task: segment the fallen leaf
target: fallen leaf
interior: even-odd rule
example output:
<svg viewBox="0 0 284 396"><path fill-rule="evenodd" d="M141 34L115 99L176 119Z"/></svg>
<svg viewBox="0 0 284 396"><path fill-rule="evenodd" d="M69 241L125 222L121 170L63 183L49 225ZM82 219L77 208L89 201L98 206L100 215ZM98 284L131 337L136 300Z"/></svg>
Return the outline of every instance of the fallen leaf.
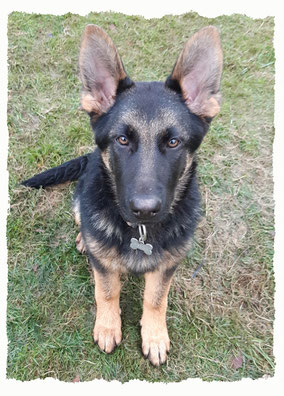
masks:
<svg viewBox="0 0 284 396"><path fill-rule="evenodd" d="M112 23L109 27L110 30L115 31L116 30L116 26L113 24Z"/></svg>
<svg viewBox="0 0 284 396"><path fill-rule="evenodd" d="M80 377L78 374L72 381L73 383L80 382Z"/></svg>
<svg viewBox="0 0 284 396"><path fill-rule="evenodd" d="M242 367L243 363L243 356L241 355L239 355L232 360L232 364L234 369L238 369Z"/></svg>
<svg viewBox="0 0 284 396"><path fill-rule="evenodd" d="M32 270L36 273L38 269L38 265L36 264L35 264L32 269L34 269Z"/></svg>

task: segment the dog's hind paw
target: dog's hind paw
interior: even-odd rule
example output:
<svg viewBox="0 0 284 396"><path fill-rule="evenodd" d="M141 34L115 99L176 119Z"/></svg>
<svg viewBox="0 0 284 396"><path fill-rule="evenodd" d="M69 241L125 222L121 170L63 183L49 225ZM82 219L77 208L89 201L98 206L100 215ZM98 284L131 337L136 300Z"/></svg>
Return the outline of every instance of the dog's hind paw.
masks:
<svg viewBox="0 0 284 396"><path fill-rule="evenodd" d="M86 251L84 242L82 236L81 232L80 231L76 238L76 246L77 250L81 253L84 253Z"/></svg>

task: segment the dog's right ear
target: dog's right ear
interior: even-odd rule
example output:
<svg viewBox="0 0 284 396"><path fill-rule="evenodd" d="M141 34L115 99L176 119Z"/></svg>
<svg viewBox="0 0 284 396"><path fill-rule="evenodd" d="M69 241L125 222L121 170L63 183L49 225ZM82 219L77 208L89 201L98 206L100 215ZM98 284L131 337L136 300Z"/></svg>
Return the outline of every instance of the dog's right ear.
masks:
<svg viewBox="0 0 284 396"><path fill-rule="evenodd" d="M81 105L83 109L89 113L93 113L100 115L108 111L110 107L114 104L115 98L119 87L125 89L133 85L133 83L128 77L125 71L121 60L111 38L98 26L90 24L85 27L81 43L79 62L80 70L80 76L82 83Z"/></svg>

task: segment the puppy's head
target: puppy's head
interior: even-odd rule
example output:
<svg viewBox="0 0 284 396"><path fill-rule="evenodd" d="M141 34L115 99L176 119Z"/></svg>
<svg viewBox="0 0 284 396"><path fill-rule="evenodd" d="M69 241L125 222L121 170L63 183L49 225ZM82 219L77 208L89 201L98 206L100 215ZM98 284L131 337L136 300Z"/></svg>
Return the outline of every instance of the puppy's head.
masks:
<svg viewBox="0 0 284 396"><path fill-rule="evenodd" d="M190 177L193 155L207 131L210 121L220 110L220 82L222 70L222 53L219 36L217 29L211 26L203 29L194 35L187 43L179 56L171 74L165 83L158 82L134 83L127 75L113 42L103 30L94 25L88 25L84 31L80 54L80 73L83 87L81 100L82 108L89 113L96 140L106 169L111 178L122 216L128 223L153 223L161 221L165 218L182 197Z"/></svg>

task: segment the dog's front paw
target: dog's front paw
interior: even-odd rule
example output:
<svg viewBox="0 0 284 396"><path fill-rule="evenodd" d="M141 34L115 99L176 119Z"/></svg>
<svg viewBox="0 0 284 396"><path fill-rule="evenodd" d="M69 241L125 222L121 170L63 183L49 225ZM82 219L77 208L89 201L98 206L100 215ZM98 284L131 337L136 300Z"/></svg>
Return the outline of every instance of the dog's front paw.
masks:
<svg viewBox="0 0 284 396"><path fill-rule="evenodd" d="M98 344L99 348L103 351L107 353L111 353L117 345L119 345L122 339L121 325L121 321L120 317L113 319L112 323L108 324L104 323L105 322L98 319L97 318L93 332L94 342Z"/></svg>
<svg viewBox="0 0 284 396"><path fill-rule="evenodd" d="M170 341L166 325L162 327L149 324L145 324L147 325L142 325L141 331L142 341L142 351L145 357L149 359L151 363L155 366L159 366L161 364L165 363L167 358L167 353L170 348Z"/></svg>

